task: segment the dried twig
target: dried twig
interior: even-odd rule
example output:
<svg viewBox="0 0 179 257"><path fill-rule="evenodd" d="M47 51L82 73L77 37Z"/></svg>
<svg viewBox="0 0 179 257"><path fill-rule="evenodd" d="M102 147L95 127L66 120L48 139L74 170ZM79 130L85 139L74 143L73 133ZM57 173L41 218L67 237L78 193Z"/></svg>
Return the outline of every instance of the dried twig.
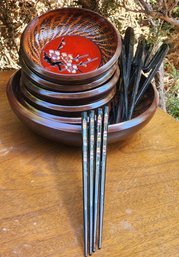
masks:
<svg viewBox="0 0 179 257"><path fill-rule="evenodd" d="M178 27L179 25L179 20L173 17L172 16L174 9L178 5L179 1L178 0L172 1L161 0L154 6L152 6L149 2L142 0L135 0L136 4L138 4L139 3L141 7L140 9L133 9L129 8L126 4L127 1L123 0L122 2L123 3L118 5L128 11L136 13L144 13L151 17L155 18L156 19L160 19L165 21L173 25Z"/></svg>
<svg viewBox="0 0 179 257"><path fill-rule="evenodd" d="M155 78L156 87L157 87L159 94L159 105L166 113L166 101L165 96L164 81L164 67L163 63L162 63L159 69L159 70L156 75Z"/></svg>

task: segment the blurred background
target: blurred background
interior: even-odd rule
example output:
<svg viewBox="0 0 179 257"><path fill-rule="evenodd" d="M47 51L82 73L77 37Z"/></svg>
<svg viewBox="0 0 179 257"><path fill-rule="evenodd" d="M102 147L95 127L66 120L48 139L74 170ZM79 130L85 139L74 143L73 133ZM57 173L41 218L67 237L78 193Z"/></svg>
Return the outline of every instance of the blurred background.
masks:
<svg viewBox="0 0 179 257"><path fill-rule="evenodd" d="M18 61L18 53L21 34L26 26L34 17L52 9L69 6L87 8L98 12L115 24L115 25L122 36L128 26L134 27L136 39L142 35L150 42L154 44L154 51L160 46L161 42L166 42L170 44L170 50L156 77L155 82L160 94L160 107L174 117L179 120L179 1L171 0L119 0L73 0L20 0L0 0L0 69L2 70L19 68Z"/></svg>

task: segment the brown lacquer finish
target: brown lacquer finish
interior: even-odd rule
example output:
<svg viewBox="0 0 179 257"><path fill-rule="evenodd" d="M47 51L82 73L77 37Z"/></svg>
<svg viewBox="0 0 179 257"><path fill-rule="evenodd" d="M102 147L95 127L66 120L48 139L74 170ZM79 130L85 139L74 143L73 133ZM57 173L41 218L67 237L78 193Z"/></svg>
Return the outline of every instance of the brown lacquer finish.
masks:
<svg viewBox="0 0 179 257"><path fill-rule="evenodd" d="M14 111L19 118L29 127L39 134L48 138L68 144L75 145L81 145L81 126L72 124L61 123L52 115L50 115L51 119L49 119L49 113L46 117L46 113L42 111L40 112L34 108L33 111L22 103L21 98L18 92L20 75L17 71L11 78L8 84L7 89L7 95L11 106ZM134 114L134 118L129 121L124 122L117 124L113 124L109 126L109 143L117 142L118 141L122 141L130 137L140 129L147 124L154 114L156 110L158 102L158 93L154 87L150 86L146 93L146 95Z"/></svg>
<svg viewBox="0 0 179 257"><path fill-rule="evenodd" d="M41 116L47 115L48 118L71 124L79 124L81 120L81 112L97 108L109 103L114 96L116 91L116 84L119 78L119 73L118 60L121 50L121 40L117 31L109 21L95 12L79 8L63 8L48 12L35 19L29 23L22 35L19 54L20 64L22 68L15 76L13 80L17 80L15 91L15 95L23 106L33 113L37 113Z"/></svg>
<svg viewBox="0 0 179 257"><path fill-rule="evenodd" d="M45 89L57 91L66 92L74 92L83 91L95 88L103 84L108 80L109 80L116 70L118 66L118 63L115 63L106 73L101 76L90 79L90 78L86 80L82 81L75 81L71 82L70 80L59 82L54 82L53 77L49 80L48 79L44 79L39 75L38 75L27 66L24 61L21 61L22 73L22 75L23 79L27 79L29 80L38 86Z"/></svg>
<svg viewBox="0 0 179 257"><path fill-rule="evenodd" d="M36 73L47 79L53 79L53 81L81 81L94 78L105 74L117 61L121 50L121 40L117 31L108 20L96 13L85 9L75 8L63 8L48 12L34 19L26 28L22 36L20 53L21 55L21 60L24 60L31 69ZM71 36L69 35L85 37L97 45L100 50L102 59L100 67L95 70L86 73L74 74L60 74L51 72L41 66L40 55L45 45L51 40L61 36Z"/></svg>
<svg viewBox="0 0 179 257"><path fill-rule="evenodd" d="M117 69L117 70L111 79L101 86L91 90L88 90L80 92L64 92L48 90L39 87L33 83L24 76L22 77L21 82L22 86L34 96L42 100L53 103L60 104L72 105L77 104L84 104L91 103L106 97L113 89L114 88L119 77L119 69Z"/></svg>
<svg viewBox="0 0 179 257"><path fill-rule="evenodd" d="M45 101L42 100L32 94L21 84L20 87L17 87L17 92L21 92L24 98L33 106L40 110L50 113L58 115L65 115L74 117L76 116L80 116L81 114L81 112L91 110L89 109L94 109L102 106L109 102L114 96L116 91L116 88L114 87L109 94L108 93L105 97L91 103L86 104L82 105L64 105L56 104Z"/></svg>
<svg viewBox="0 0 179 257"><path fill-rule="evenodd" d="M21 94L19 97L19 102L27 109L33 114L41 117L48 120L53 122L54 121L61 123L76 124L81 124L81 116L79 117L67 117L63 116L55 115L45 112L41 111L34 107L25 100Z"/></svg>

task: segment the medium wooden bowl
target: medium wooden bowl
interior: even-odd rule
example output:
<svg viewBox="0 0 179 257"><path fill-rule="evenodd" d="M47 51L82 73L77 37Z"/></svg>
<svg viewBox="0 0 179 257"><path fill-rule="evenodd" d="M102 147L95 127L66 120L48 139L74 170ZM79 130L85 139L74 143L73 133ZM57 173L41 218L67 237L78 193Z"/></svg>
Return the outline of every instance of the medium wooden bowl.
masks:
<svg viewBox="0 0 179 257"><path fill-rule="evenodd" d="M44 78L53 81L61 82L66 81L85 81L89 79L89 82L95 81L98 76L102 76L107 71L117 62L121 51L121 40L117 31L111 23L104 17L90 10L79 8L63 8L50 11L36 18L28 24L22 36L20 50L21 57L34 72ZM81 36L93 42L99 49L101 53L101 63L99 68L91 71L78 74L63 74L49 71L42 66L41 59L41 54L45 45L50 42L49 41L62 36Z"/></svg>
<svg viewBox="0 0 179 257"><path fill-rule="evenodd" d="M82 83L83 84L77 83L79 84L69 81L67 81L62 84L63 83L58 83L52 82L46 79L44 79L38 75L33 72L25 63L24 60L21 64L22 69L21 73L22 73L23 80L29 80L38 86L45 89L50 90L64 92L78 92L85 91L91 89L93 89L103 84L111 78L116 71L118 67L118 63L115 63L104 75L89 83L89 82L86 83L81 81Z"/></svg>
<svg viewBox="0 0 179 257"><path fill-rule="evenodd" d="M103 98L97 100L87 104L81 105L64 105L56 104L45 101L42 100L33 95L21 84L18 88L18 92L20 91L25 99L33 106L40 110L56 115L70 117L77 117L81 115L81 112L86 111L100 107L108 103L114 96L116 91L116 87L113 87L111 91Z"/></svg>
<svg viewBox="0 0 179 257"><path fill-rule="evenodd" d="M82 145L81 125L77 125L62 123L54 119L50 119L39 114L38 111L32 111L24 106L21 102L18 96L18 89L20 77L17 72L11 77L8 83L7 88L7 96L10 104L12 108L15 113L26 125L37 133L50 139L61 142L66 144L75 145ZM151 85L148 89L146 93L148 102L145 97L141 103L138 109L138 114L135 114L133 119L128 121L116 124L109 125L109 132L108 143L120 142L129 138L148 123L154 114L156 110L158 103L158 93L156 89Z"/></svg>
<svg viewBox="0 0 179 257"><path fill-rule="evenodd" d="M94 89L80 92L58 92L50 90L47 90L37 86L25 77L21 78L21 82L24 86L31 94L40 99L51 103L59 104L74 105L91 103L98 100L103 98L106 97L115 86L119 78L119 69L117 69L117 70L110 80L109 80L104 84Z"/></svg>

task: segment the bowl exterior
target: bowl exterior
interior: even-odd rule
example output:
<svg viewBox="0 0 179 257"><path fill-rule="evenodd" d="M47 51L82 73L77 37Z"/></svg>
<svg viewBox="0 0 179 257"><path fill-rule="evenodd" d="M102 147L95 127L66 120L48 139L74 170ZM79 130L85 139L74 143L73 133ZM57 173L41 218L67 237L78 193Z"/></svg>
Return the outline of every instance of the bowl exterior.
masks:
<svg viewBox="0 0 179 257"><path fill-rule="evenodd" d="M60 77L57 81L53 76L49 78L50 77L44 76L41 74L37 73L36 70L33 70L33 67L28 66L26 62L21 58L20 64L22 68L22 73L27 77L34 83L44 88L59 91L69 92L70 90L71 92L78 91L82 91L94 88L102 84L108 80L114 73L116 70L118 66L118 61L115 63L104 72L101 74L97 76L79 80L78 79L71 81L71 79L70 78L65 80L60 80Z"/></svg>
<svg viewBox="0 0 179 257"><path fill-rule="evenodd" d="M13 110L18 117L30 128L37 133L50 139L63 143L71 145L81 146L82 142L81 133L81 125L74 125L52 121L39 116L33 113L22 105L16 97L15 93L15 89L19 81L15 73L11 78L7 86L7 96L10 104ZM158 99L159 99L157 90L153 86L153 99L151 104L147 110L135 118L128 121L116 124L109 125L109 131L108 142L111 143L123 141L129 138L148 123L153 116L155 112L158 105Z"/></svg>
<svg viewBox="0 0 179 257"><path fill-rule="evenodd" d="M77 92L64 92L48 90L39 87L26 78L26 77L22 76L20 82L23 88L28 91L33 95L41 100L46 101L51 103L69 105L76 105L92 103L93 102L106 97L115 86L119 78L119 69L117 69L114 75L107 82L96 88L89 90Z"/></svg>
<svg viewBox="0 0 179 257"><path fill-rule="evenodd" d="M83 111L87 111L93 109L95 109L104 105L111 101L111 100L114 96L116 91L116 87L114 86L110 92L108 94L101 98L97 100L90 103L79 105L70 105L56 104L45 101L42 100L33 95L28 91L27 91L25 87L21 84L19 88L18 89L18 95L20 95L26 99L29 104L30 104L39 110L56 115L71 117L79 117Z"/></svg>

